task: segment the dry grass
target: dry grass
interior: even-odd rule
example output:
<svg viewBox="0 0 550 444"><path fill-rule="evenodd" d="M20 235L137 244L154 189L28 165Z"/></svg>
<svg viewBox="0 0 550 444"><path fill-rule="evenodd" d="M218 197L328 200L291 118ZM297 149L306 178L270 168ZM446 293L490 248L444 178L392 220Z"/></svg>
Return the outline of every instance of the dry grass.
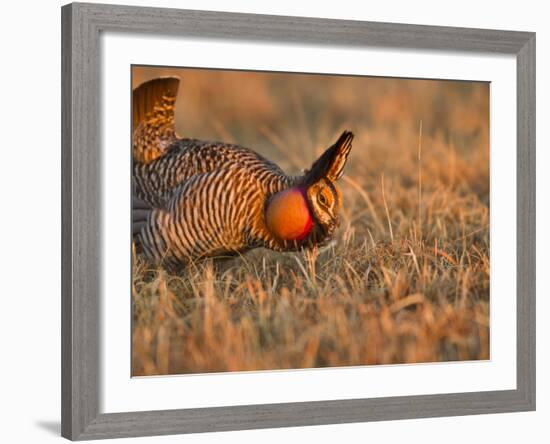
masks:
<svg viewBox="0 0 550 444"><path fill-rule="evenodd" d="M177 274L160 269L149 269L140 257L135 257L133 279L133 375L144 375L485 359L489 358L489 91L486 84L455 82L299 76L288 78L281 75L189 70L180 72L184 82L178 103L178 129L181 134L200 138L234 141L253 148L277 162L291 174L306 166L347 127L357 134L341 187L344 198L341 226L332 243L325 249L285 254L257 249L238 259L205 261ZM136 69L133 85L158 75L174 74L177 70Z"/></svg>

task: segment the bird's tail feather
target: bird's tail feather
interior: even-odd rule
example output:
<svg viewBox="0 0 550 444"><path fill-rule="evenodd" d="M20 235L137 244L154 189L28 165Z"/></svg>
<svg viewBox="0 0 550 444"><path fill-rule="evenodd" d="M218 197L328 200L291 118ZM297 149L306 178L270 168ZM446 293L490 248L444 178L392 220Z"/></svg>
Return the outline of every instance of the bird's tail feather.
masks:
<svg viewBox="0 0 550 444"><path fill-rule="evenodd" d="M133 92L132 100L133 118L133 158L135 162L149 163L164 155L177 139L175 128L175 103L180 80L178 77L161 77L146 82L137 87Z"/></svg>

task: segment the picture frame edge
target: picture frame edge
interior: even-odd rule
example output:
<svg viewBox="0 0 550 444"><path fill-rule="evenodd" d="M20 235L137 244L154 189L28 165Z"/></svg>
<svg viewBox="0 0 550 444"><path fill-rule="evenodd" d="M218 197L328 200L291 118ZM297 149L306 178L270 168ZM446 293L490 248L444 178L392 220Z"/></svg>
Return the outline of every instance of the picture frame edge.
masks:
<svg viewBox="0 0 550 444"><path fill-rule="evenodd" d="M530 406L530 410L536 410L536 242L536 33L530 34L517 54L517 219L517 314L517 386Z"/></svg>
<svg viewBox="0 0 550 444"><path fill-rule="evenodd" d="M102 414L79 436L79 440L196 433L307 426L407 419L417 419L450 416L462 416L482 414L519 412L532 410L532 404L525 399L520 390L502 391L395 397L326 401L220 407ZM403 411L402 406L410 408L414 405L415 412Z"/></svg>
<svg viewBox="0 0 550 444"><path fill-rule="evenodd" d="M349 21L344 20L262 15L83 3L73 3L62 6L62 125L62 309L62 408L62 436L75 440L293 426L298 426L534 410L536 406L535 307L535 82L535 32L502 31ZM249 37L270 40L283 27L298 20L307 23L310 30L321 24L339 25L348 33L362 26L372 28L375 43L395 47L395 36L387 40L382 37L388 29L407 28L407 42L400 47L417 47L442 33L448 35L433 46L419 46L425 49L480 51L511 54L517 56L518 118L518 233L517 390L275 404L99 414L99 369L100 209L99 106L99 33L104 30L145 32L166 31L166 26L159 28L159 24L175 11L184 25L194 21L231 19L231 25L219 28L216 37L231 36L245 17L247 22L256 19L277 24L262 35L262 27ZM368 44L368 32L346 41L345 33L329 34L337 44ZM453 46L443 47L449 35L462 31L469 33L468 40L453 39ZM178 32L177 18L171 18L167 32ZM151 26L144 26L144 15L150 16L151 11L156 11ZM305 41L331 45L325 38L317 40L313 36ZM201 34L203 27L199 23L193 32ZM299 41L300 35L292 34L289 41Z"/></svg>

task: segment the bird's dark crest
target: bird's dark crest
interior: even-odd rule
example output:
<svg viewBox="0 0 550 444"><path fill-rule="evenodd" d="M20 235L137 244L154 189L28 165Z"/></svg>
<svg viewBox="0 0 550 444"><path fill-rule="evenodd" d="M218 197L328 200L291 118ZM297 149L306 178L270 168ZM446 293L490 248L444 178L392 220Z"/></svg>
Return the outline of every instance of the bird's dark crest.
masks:
<svg viewBox="0 0 550 444"><path fill-rule="evenodd" d="M352 141L355 135L350 131L344 131L335 143L330 147L315 161L310 169L306 173L304 177L304 181L307 186L313 184L325 177L332 182L335 182L342 177L346 162L352 147Z"/></svg>
<svg viewBox="0 0 550 444"><path fill-rule="evenodd" d="M137 87L133 92L132 102L133 116L133 126L132 130L133 140L133 158L135 162L147 163L151 162L164 154L177 139L175 128L175 103L180 80L178 77L161 77L146 82Z"/></svg>

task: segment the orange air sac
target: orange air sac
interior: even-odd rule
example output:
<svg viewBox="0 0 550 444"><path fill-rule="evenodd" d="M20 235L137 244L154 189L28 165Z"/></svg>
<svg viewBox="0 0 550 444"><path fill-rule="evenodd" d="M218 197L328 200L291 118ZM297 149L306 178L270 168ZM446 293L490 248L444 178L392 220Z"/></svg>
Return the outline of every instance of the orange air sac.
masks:
<svg viewBox="0 0 550 444"><path fill-rule="evenodd" d="M310 211L307 204L305 193L300 189L293 188L275 194L271 199L267 207L266 214L266 223L269 230L279 239L292 241L293 240L299 241L304 239L310 232L313 226L313 222Z"/></svg>

